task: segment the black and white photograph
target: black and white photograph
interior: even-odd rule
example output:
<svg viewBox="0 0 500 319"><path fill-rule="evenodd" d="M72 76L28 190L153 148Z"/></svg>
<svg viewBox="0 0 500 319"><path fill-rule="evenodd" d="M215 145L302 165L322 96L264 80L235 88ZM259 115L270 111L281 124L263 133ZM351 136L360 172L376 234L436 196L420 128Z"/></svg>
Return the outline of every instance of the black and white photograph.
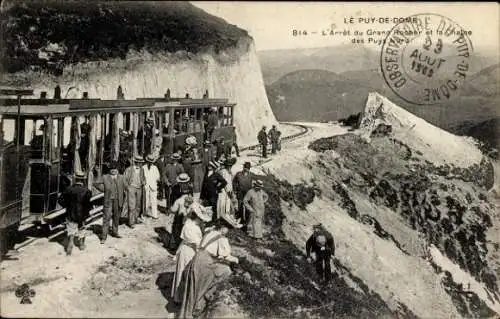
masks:
<svg viewBox="0 0 500 319"><path fill-rule="evenodd" d="M500 318L500 5L494 2L319 2L45 0L5 0L0 2L0 317L9 318L393 318L397 319Z"/></svg>

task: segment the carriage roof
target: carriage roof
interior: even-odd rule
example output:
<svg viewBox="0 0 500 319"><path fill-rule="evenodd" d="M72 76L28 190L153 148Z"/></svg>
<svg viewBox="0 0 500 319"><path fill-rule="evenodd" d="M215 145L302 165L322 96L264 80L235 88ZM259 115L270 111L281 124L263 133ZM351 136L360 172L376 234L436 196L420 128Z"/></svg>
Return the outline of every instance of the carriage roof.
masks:
<svg viewBox="0 0 500 319"><path fill-rule="evenodd" d="M60 116L83 115L93 113L109 113L145 111L160 111L169 108L173 109L194 107L198 108L218 106L233 106L236 104L229 104L227 99L186 99L172 98L168 99L162 98L141 98L133 100L112 100L88 99L20 99L20 115L25 116L41 116L45 115ZM0 115L18 115L18 99L0 99Z"/></svg>

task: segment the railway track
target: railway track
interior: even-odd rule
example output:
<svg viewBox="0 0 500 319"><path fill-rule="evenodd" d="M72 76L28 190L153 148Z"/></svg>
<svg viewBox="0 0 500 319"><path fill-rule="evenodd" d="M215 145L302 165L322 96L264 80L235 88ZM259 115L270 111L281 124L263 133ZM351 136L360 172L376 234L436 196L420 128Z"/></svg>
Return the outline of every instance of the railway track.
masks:
<svg viewBox="0 0 500 319"><path fill-rule="evenodd" d="M65 232L65 226L61 223L49 228L50 232L44 235L47 236L25 236L27 237L23 242L16 244L14 251L20 252L26 247L41 239L46 238L51 240L61 235ZM311 129L305 125L287 122L281 122L284 124L299 127L300 131L297 133L287 136L286 136L281 139L282 143L289 143L311 132ZM85 228L88 229L94 224L97 223L102 216L102 206L97 206L91 211L93 212L86 221ZM255 144L241 148L240 152L257 149L261 145ZM273 160L270 158L269 160L260 162L255 164L254 166L260 166ZM20 232L22 237L23 232L33 228L31 227L23 227Z"/></svg>

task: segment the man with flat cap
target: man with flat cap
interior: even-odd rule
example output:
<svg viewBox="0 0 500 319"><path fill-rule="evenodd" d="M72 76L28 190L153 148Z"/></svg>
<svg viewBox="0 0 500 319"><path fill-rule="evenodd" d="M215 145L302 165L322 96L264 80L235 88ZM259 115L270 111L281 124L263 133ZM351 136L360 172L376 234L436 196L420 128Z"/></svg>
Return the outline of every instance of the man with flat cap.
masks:
<svg viewBox="0 0 500 319"><path fill-rule="evenodd" d="M133 164L126 169L124 173L124 179L127 190L128 208L128 225L130 228L134 228L134 226L138 221L138 217L142 209L143 194L143 190L146 183L146 179L142 165L144 162L143 156L135 156L133 160Z"/></svg>
<svg viewBox="0 0 500 319"><path fill-rule="evenodd" d="M313 233L306 242L307 261L310 263L314 261L317 273L322 283L328 283L331 279L332 276L330 263L331 257L335 255L335 249L334 240L332 234L325 229L322 224L317 224L313 226Z"/></svg>

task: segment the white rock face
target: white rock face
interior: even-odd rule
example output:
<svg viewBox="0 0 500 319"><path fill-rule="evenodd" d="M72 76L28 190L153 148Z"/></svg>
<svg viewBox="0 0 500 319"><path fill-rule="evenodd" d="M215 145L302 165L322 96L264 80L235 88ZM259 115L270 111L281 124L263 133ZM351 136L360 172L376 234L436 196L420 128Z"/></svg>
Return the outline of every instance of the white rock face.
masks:
<svg viewBox="0 0 500 319"><path fill-rule="evenodd" d="M381 123L392 125L392 135L397 139L405 142L410 147L423 153L424 157L438 165L451 164L461 167L467 167L480 162L483 156L481 152L476 146L472 138L457 136L435 126L418 117L393 103L378 93L370 93L367 100L365 109L360 118L360 129L365 137L369 137L370 133L374 129Z"/></svg>
<svg viewBox="0 0 500 319"><path fill-rule="evenodd" d="M48 96L52 97L54 87L59 83L63 97L80 98L83 92L88 92L90 98L116 99L117 86L121 85L127 100L143 97L163 97L169 87L172 97L184 97L187 92L193 98L201 98L207 88L210 98L228 98L230 102L236 103L234 118L234 123L237 129L238 142L241 146L258 143L256 136L262 125L270 126L277 123L267 99L258 58L252 40L242 40L238 47L218 54L201 54L197 55L180 52L174 54L152 55L144 52L129 54L125 60L116 60L79 64L72 67L65 68L63 76L59 77L32 75L29 79L37 97L41 91L47 91Z"/></svg>

